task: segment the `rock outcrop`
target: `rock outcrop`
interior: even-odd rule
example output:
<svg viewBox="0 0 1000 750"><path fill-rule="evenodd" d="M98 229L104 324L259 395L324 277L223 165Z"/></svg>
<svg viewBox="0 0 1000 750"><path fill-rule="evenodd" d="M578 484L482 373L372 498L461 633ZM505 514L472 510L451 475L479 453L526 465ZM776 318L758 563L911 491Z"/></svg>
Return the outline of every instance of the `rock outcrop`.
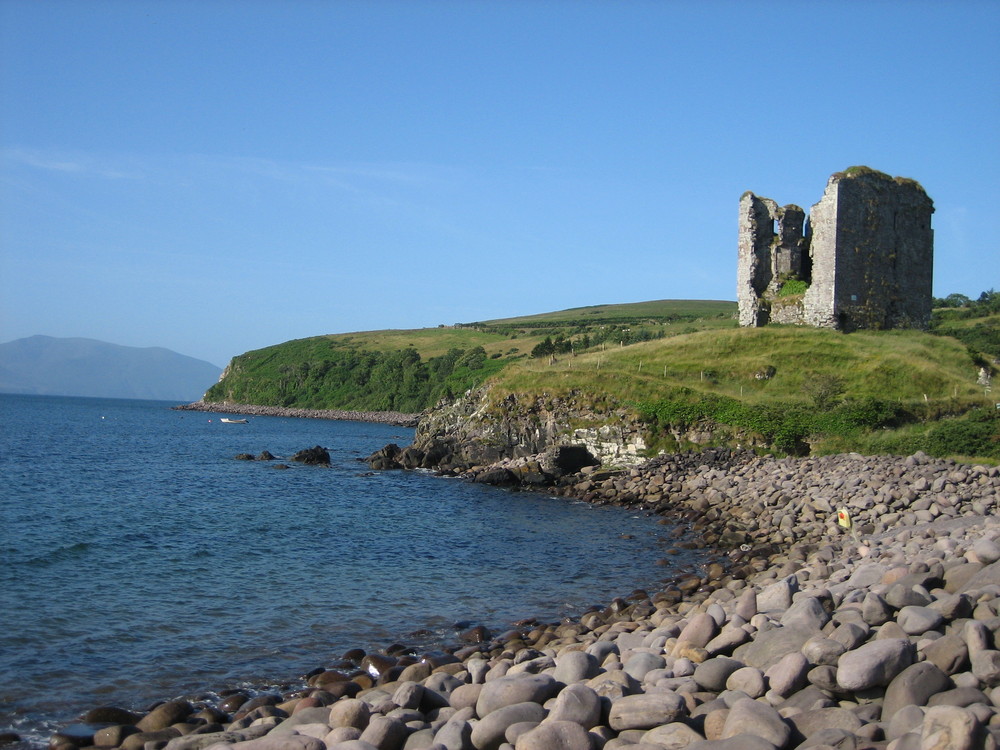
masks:
<svg viewBox="0 0 1000 750"><path fill-rule="evenodd" d="M546 394L525 396L509 392L499 399L486 387L470 391L458 399L442 402L424 414L418 423L412 445L403 448L388 446L367 459L373 468L425 468L456 476L476 467L517 468L531 461L539 462L546 473L556 478L566 475L568 463L580 463L569 473L587 465L601 464L615 466L631 465L645 460L645 427L634 413L624 407L612 406L600 413L578 392L557 397Z"/></svg>

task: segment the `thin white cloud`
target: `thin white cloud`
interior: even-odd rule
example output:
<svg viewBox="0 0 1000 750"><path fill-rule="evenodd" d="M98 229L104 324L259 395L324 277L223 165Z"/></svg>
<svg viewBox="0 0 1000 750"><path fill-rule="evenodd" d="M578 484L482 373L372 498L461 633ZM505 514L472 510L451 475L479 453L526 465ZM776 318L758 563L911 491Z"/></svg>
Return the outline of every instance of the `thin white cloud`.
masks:
<svg viewBox="0 0 1000 750"><path fill-rule="evenodd" d="M90 154L72 153L16 148L0 149L0 157L2 161L45 171L86 176L95 176L107 179L140 179L142 175L139 171L121 164L112 164L110 160L97 158Z"/></svg>

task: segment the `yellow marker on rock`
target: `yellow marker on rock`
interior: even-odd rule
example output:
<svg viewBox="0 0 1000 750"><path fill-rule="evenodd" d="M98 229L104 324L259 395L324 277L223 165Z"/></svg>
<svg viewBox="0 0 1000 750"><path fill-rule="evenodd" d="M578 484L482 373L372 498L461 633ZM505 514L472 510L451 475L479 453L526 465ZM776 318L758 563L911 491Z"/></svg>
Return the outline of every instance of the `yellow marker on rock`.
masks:
<svg viewBox="0 0 1000 750"><path fill-rule="evenodd" d="M846 529L852 528L852 522L849 514L846 508L842 508L837 511L837 519L840 526Z"/></svg>

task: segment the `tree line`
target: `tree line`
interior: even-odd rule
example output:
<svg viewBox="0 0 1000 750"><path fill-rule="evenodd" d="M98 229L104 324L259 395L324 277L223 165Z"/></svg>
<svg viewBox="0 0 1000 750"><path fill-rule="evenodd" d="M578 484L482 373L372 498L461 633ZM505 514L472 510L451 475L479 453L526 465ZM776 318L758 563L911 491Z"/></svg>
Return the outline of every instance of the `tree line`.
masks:
<svg viewBox="0 0 1000 750"><path fill-rule="evenodd" d="M235 359L227 377L208 390L205 401L225 401L313 409L329 409L419 412L445 397L451 397L477 385L503 367L503 362L488 357L482 345L466 350L454 348L445 354L424 360L415 349L408 348L385 352L362 350L328 350L322 358L281 364L266 360L259 361Z"/></svg>

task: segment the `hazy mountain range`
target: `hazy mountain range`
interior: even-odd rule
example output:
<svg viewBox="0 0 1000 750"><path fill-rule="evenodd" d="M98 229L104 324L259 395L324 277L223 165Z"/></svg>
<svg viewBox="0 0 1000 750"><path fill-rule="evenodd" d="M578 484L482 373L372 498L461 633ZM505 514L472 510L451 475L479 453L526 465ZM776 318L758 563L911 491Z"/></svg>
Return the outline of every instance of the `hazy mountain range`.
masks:
<svg viewBox="0 0 1000 750"><path fill-rule="evenodd" d="M6 393L167 400L189 402L198 400L220 377L221 369L213 364L158 347L141 348L124 346L85 338L59 338L38 335L0 344L0 392Z"/></svg>

